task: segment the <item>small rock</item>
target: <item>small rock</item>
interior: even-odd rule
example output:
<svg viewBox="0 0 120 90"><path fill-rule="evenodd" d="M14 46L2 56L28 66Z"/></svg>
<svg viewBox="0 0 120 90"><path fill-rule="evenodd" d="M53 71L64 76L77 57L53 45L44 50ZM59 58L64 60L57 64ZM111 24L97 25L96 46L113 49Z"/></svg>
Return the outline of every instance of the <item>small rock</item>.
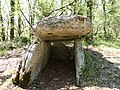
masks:
<svg viewBox="0 0 120 90"><path fill-rule="evenodd" d="M75 90L79 88L75 86L74 86L73 86L68 89L70 90Z"/></svg>

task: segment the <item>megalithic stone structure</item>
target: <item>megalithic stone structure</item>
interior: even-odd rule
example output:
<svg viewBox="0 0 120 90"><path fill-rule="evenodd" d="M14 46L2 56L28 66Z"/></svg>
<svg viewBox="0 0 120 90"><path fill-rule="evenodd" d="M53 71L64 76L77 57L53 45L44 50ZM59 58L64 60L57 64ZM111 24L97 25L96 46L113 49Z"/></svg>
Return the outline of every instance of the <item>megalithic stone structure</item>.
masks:
<svg viewBox="0 0 120 90"><path fill-rule="evenodd" d="M78 84L79 86L81 77L80 76L82 72L82 68L83 70L85 65L84 62L84 54L83 50L82 45L80 42L80 38L85 35L91 32L92 30L92 25L90 21L86 18L82 16L78 15L73 15L75 16L67 16L55 17L51 17L45 18L37 23L36 24L32 32L34 36L38 38L38 43L32 43L28 48L24 56L23 57L21 65L18 65L21 66L21 70L20 67L19 66L19 71L18 69L15 79L13 79L13 82L18 85L23 86L25 86L31 83L36 77L41 70L43 70L49 58L50 52L50 44L51 42L60 41L74 40L75 44L75 58L76 74L76 78L77 86ZM19 80L18 78L19 76Z"/></svg>

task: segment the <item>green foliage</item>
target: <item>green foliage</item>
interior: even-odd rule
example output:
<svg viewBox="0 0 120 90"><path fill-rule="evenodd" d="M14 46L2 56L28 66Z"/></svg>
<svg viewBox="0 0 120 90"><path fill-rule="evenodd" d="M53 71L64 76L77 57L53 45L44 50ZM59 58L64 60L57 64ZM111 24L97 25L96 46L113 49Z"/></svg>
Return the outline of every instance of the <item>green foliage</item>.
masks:
<svg viewBox="0 0 120 90"><path fill-rule="evenodd" d="M7 53L6 49L2 49L4 50L0 50L0 56L3 56L7 54Z"/></svg>
<svg viewBox="0 0 120 90"><path fill-rule="evenodd" d="M77 4L76 8L77 7L76 9L78 10L76 10L78 15L84 15L85 17L87 9L88 8L84 7L84 4Z"/></svg>
<svg viewBox="0 0 120 90"><path fill-rule="evenodd" d="M8 44L7 46L4 42L0 42L0 56L3 56L7 54L7 52Z"/></svg>
<svg viewBox="0 0 120 90"><path fill-rule="evenodd" d="M40 12L41 16L46 17L47 17L51 14L49 13L52 12L55 8L55 1L53 0L48 0L50 1L46 0L41 0L43 1L39 0L38 3L38 7L39 5L38 9Z"/></svg>
<svg viewBox="0 0 120 90"><path fill-rule="evenodd" d="M107 39L111 37L111 36L114 37L118 37L120 33L120 28L119 30L120 26L120 15L119 17L120 12L119 10L120 8L119 1L113 0L108 0L106 3L106 27L105 25L106 29ZM103 10L101 6L102 6L102 3L97 3L97 2L95 3L99 5L97 7L93 9L93 16L94 16L93 20L94 28L93 27L94 31L93 33L96 33L96 35L102 34L104 33L103 29L104 19Z"/></svg>
<svg viewBox="0 0 120 90"><path fill-rule="evenodd" d="M6 50L10 50L8 49L12 46L12 42L8 41L3 41L5 42L0 42L0 50L4 50L2 51Z"/></svg>
<svg viewBox="0 0 120 90"><path fill-rule="evenodd" d="M11 42L13 42L12 46L16 47L20 47L26 45L28 43L29 43L30 40L26 37L17 37Z"/></svg>
<svg viewBox="0 0 120 90"><path fill-rule="evenodd" d="M99 34L99 36L97 35L98 36L93 36L95 37L91 40L90 40L86 38L88 36L85 36L85 37L81 39L82 44L85 46L92 45L96 47L102 47L100 46L105 47L109 47L120 48L120 42L119 44L120 38L120 37L116 38L115 39L115 35L113 36L114 35L111 36L106 40L103 35L104 34Z"/></svg>
<svg viewBox="0 0 120 90"><path fill-rule="evenodd" d="M120 48L120 43L119 42L120 38L114 38L110 39L110 38L107 40L103 39L105 38L99 37L94 37L92 45L93 45L98 47L103 46L107 47L105 46L109 47Z"/></svg>
<svg viewBox="0 0 120 90"><path fill-rule="evenodd" d="M0 42L0 50L4 50L2 51L7 50L11 50L15 48L20 47L27 44L29 41L30 40L26 37L18 37L16 38L12 41L6 41Z"/></svg>
<svg viewBox="0 0 120 90"><path fill-rule="evenodd" d="M23 44L27 44L29 41L30 40L26 37L16 37L13 41L13 43Z"/></svg>

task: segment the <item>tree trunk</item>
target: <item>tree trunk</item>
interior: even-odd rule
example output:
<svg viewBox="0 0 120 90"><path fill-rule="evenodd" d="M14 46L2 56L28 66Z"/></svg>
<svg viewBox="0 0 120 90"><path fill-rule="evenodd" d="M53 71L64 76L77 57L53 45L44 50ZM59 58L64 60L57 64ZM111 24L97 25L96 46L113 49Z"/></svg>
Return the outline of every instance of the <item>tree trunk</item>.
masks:
<svg viewBox="0 0 120 90"><path fill-rule="evenodd" d="M103 7L104 17L104 23L103 27L104 31L104 37L107 38L107 34L106 27L106 1L104 0L102 0Z"/></svg>
<svg viewBox="0 0 120 90"><path fill-rule="evenodd" d="M89 9L87 10L87 17L90 21L92 23L92 9L93 9L93 0L87 0L86 2L87 2L87 8ZM90 44L89 42L91 42L93 38L93 32L90 33L90 34L87 36L87 38L85 37L87 39L88 38L88 40L86 42L89 44ZM90 39L91 41L89 41ZM87 42L88 41L88 42Z"/></svg>
<svg viewBox="0 0 120 90"><path fill-rule="evenodd" d="M1 4L1 0L0 2L0 20L1 24L0 22L1 26L0 24L2 30L1 34L1 38L3 42L5 39L5 32L3 19L2 13L2 9L1 6L2 8Z"/></svg>
<svg viewBox="0 0 120 90"><path fill-rule="evenodd" d="M22 21L21 23L21 17L22 16L18 15L18 32L19 38L21 36L22 32L21 27L22 29L21 25Z"/></svg>
<svg viewBox="0 0 120 90"><path fill-rule="evenodd" d="M15 30L14 25L14 18L15 6L15 2L16 1L12 0L10 2L11 9L10 16L10 23L11 27L10 28L10 39L13 40L14 38L14 28Z"/></svg>
<svg viewBox="0 0 120 90"><path fill-rule="evenodd" d="M75 44L75 59L76 73L76 79L77 85L80 85L80 82L82 71L83 70L85 66L84 59L84 54L82 45L80 41L80 39L76 39L75 42L74 46Z"/></svg>
<svg viewBox="0 0 120 90"><path fill-rule="evenodd" d="M29 21L32 26L33 21L33 17L32 13L33 15L32 10L32 6L30 2L30 0L28 0L28 6L29 14L28 18L29 16ZM32 36L31 31L32 29L30 25L29 28L29 38L33 37Z"/></svg>
<svg viewBox="0 0 120 90"><path fill-rule="evenodd" d="M93 0L87 0L87 8L88 8L87 12L87 16L90 20L92 23L92 12L93 4Z"/></svg>
<svg viewBox="0 0 120 90"><path fill-rule="evenodd" d="M22 24L21 13L20 15L21 11L20 13L21 6L20 8L20 3L19 2L21 1L18 0L18 6L17 4L18 14L18 32L19 38L22 33L22 29L21 24Z"/></svg>

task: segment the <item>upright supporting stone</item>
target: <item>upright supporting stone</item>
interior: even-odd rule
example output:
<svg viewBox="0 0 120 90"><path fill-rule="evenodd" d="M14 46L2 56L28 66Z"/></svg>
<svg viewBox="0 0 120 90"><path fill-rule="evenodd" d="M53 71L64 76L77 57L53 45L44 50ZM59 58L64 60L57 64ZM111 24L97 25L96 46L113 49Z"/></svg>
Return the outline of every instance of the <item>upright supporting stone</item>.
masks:
<svg viewBox="0 0 120 90"><path fill-rule="evenodd" d="M49 54L51 54L49 52L50 48L50 44L51 43L42 41L36 45L35 50L33 53L33 55L31 59L28 63L27 65L26 63L26 72L28 68L30 70L31 67L31 73L30 80L29 84L32 83L32 82L36 77L40 71L44 68L49 58Z"/></svg>
<svg viewBox="0 0 120 90"><path fill-rule="evenodd" d="M83 68L85 67L84 60L84 54L82 45L80 41L80 39L76 39L74 44L75 46L75 58L76 72L76 77L77 85L80 85L80 81Z"/></svg>
<svg viewBox="0 0 120 90"><path fill-rule="evenodd" d="M49 57L50 43L48 42L41 41L36 44L31 45L28 49L24 56L24 59L23 60L27 59L26 60L25 62L27 63L24 63L24 60L21 67L23 69L18 73L19 75L17 77L16 76L14 80L13 78L13 83L22 87L29 85L36 77L41 70L43 69L47 62Z"/></svg>

